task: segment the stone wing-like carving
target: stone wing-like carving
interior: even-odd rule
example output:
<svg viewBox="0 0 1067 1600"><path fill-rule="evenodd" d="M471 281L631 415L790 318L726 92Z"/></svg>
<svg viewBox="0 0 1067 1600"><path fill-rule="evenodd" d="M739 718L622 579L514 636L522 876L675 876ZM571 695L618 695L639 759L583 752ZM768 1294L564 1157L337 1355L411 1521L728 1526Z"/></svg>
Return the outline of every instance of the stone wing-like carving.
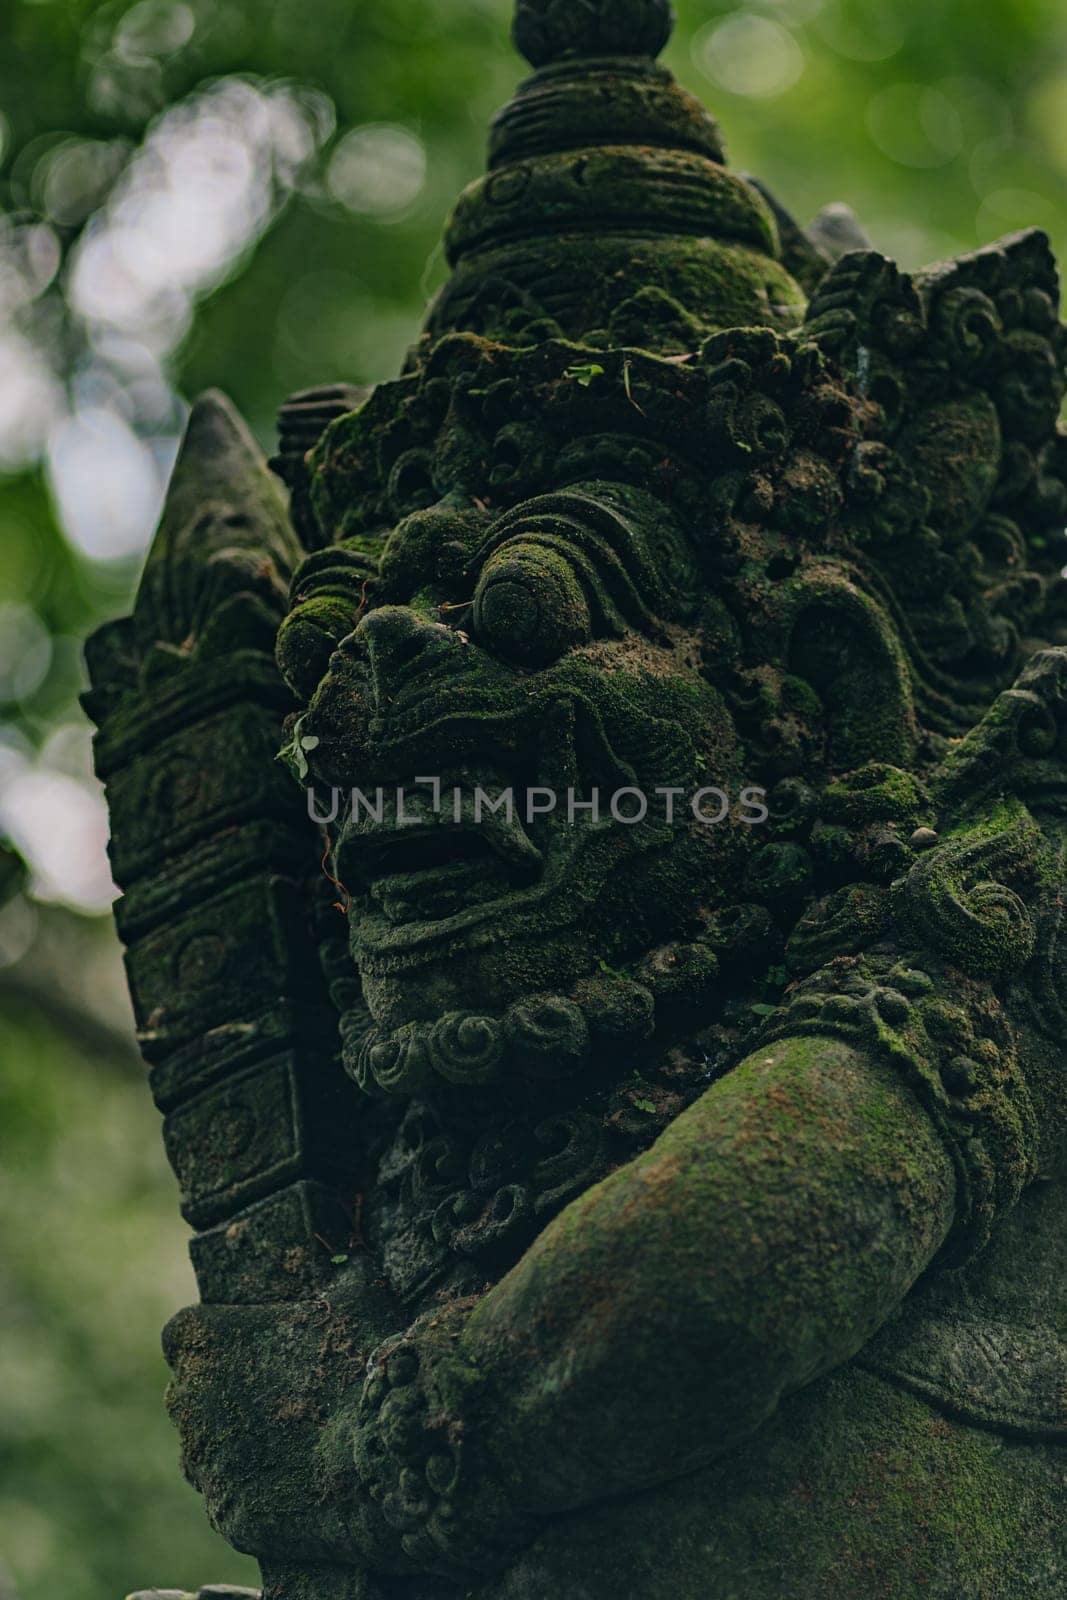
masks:
<svg viewBox="0 0 1067 1600"><path fill-rule="evenodd" d="M293 1299L314 1291L334 1253L346 1250L351 1224L337 1186L352 1164L354 1092L337 1063L337 1027L319 958L323 919L332 913L316 894L320 846L301 794L277 756L291 702L274 662L274 641L292 571L303 553L289 521L283 492L246 427L223 396L208 394L194 407L132 616L102 629L87 647L92 684L85 706L98 725L96 760L112 812L112 870L124 893L117 910L143 1051L187 1219L199 1231L191 1248L204 1300L233 1302Z"/></svg>
<svg viewBox="0 0 1067 1600"><path fill-rule="evenodd" d="M806 331L827 355L852 375L867 409L863 439L850 464L848 519L849 535L864 545L909 651L924 723L949 736L967 731L995 693L1018 675L1029 635L1064 642L1059 580L1065 553L1062 534L1067 508L1067 436L1058 422L1066 387L1067 334L1059 321L1059 280L1047 237L1035 229L911 276L874 251L855 251L843 257L824 278L809 307Z"/></svg>

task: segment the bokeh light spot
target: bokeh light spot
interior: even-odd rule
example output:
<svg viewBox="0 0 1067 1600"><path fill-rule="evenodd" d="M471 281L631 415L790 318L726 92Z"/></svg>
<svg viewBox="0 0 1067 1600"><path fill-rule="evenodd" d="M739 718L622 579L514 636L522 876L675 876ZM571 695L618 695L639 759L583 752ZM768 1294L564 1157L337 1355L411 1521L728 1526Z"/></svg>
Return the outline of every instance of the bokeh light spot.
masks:
<svg viewBox="0 0 1067 1600"><path fill-rule="evenodd" d="M115 899L106 850L109 829L106 802L99 786L82 783L65 775L27 764L20 770L6 773L0 808L0 827L18 848L31 869L31 891L37 899L61 903L88 913L104 911Z"/></svg>
<svg viewBox="0 0 1067 1600"><path fill-rule="evenodd" d="M803 53L793 34L779 23L767 17L737 12L700 30L693 40L693 58L699 70L716 86L732 94L754 98L770 98L785 92L797 82L805 68Z"/></svg>
<svg viewBox="0 0 1067 1600"><path fill-rule="evenodd" d="M0 217L0 316L11 319L14 314L40 296L54 279L60 265L61 249L54 230L46 223L34 222L16 225Z"/></svg>
<svg viewBox="0 0 1067 1600"><path fill-rule="evenodd" d="M115 49L129 60L173 55L191 40L196 29L196 17L190 6L178 0L142 0L121 19L115 34Z"/></svg>
<svg viewBox="0 0 1067 1600"><path fill-rule="evenodd" d="M890 58L902 48L906 37L902 13L876 0L829 0L815 23L819 32L834 51L850 59L867 62L876 62Z"/></svg>
<svg viewBox="0 0 1067 1600"><path fill-rule="evenodd" d="M121 417L107 410L87 408L62 421L51 433L48 450L49 479L67 535L80 551L96 561L114 560L140 553L147 547L161 509L164 488L152 453Z"/></svg>
<svg viewBox="0 0 1067 1600"><path fill-rule="evenodd" d="M889 86L872 99L867 110L867 125L872 138L881 151L899 164L916 168L931 168L945 165L959 155L963 145L963 125L959 114L952 102L942 91L919 83L903 82Z"/></svg>
<svg viewBox="0 0 1067 1600"><path fill-rule="evenodd" d="M155 124L102 211L93 217L73 257L70 297L74 308L96 327L134 334L162 354L174 347L187 330L194 298L218 285L244 250L269 227L298 181L304 166L333 128L333 104L320 92L286 82L263 86L253 81L228 77L170 107Z"/></svg>
<svg viewBox="0 0 1067 1600"><path fill-rule="evenodd" d="M1052 74L1035 87L1028 99L1028 121L1043 149L1062 174L1067 175L1067 69Z"/></svg>
<svg viewBox="0 0 1067 1600"><path fill-rule="evenodd" d="M3 373L3 381L0 385L0 469L18 470L39 458L47 434L63 403L62 391L41 350L16 332L5 333L0 325L0 369Z"/></svg>
<svg viewBox="0 0 1067 1600"><path fill-rule="evenodd" d="M26 605L14 602L0 604L0 702L15 703L28 699L43 683L51 666L52 648L50 635L34 610Z"/></svg>
<svg viewBox="0 0 1067 1600"><path fill-rule="evenodd" d="M33 192L41 207L53 221L63 227L78 226L102 203L128 156L128 148L123 141L71 139L52 147L39 162L33 176Z"/></svg>
<svg viewBox="0 0 1067 1600"><path fill-rule="evenodd" d="M420 140L407 129L393 125L373 124L354 129L343 137L332 155L327 172L327 186L331 195L350 211L380 218L389 218L405 212L418 197L425 183L427 171L426 152Z"/></svg>

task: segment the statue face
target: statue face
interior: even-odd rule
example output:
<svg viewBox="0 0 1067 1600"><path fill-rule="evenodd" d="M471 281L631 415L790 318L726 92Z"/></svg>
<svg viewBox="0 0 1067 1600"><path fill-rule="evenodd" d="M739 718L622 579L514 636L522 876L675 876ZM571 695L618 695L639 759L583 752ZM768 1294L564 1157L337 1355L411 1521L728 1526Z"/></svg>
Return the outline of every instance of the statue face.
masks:
<svg viewBox="0 0 1067 1600"><path fill-rule="evenodd" d="M335 871L351 895L351 945L374 1021L387 1029L464 1010L498 1014L523 996L570 994L581 979L692 933L735 883L747 828L737 825L743 778L733 725L721 697L702 674L702 638L694 621L696 578L686 539L665 505L630 486L594 481L522 501L497 518L456 498L405 518L387 540L372 604L334 653L301 730L320 741L312 757L317 778L343 791ZM729 797L729 812L717 823L695 820L691 797L714 786ZM724 810L720 797L705 793L701 810L709 820Z"/></svg>
<svg viewBox="0 0 1067 1600"><path fill-rule="evenodd" d="M351 943L375 1037L417 1055L442 1019L476 1018L494 1035L495 1071L507 1075L515 1009L551 997L579 1030L589 1023L623 967L634 1006L682 994L704 1003L727 908L753 900L741 882L767 816L744 801L751 786L800 772L813 739L814 696L789 674L763 667L739 680L741 618L768 636L755 660L775 660L808 591L799 575L806 542L822 535L839 493L833 467L812 452L840 422L840 397L816 388L820 363L761 330L719 337L677 363L637 351L592 351L588 366L565 341L510 348L465 333L435 343L410 373L331 425L308 462L309 487L323 544L295 576L291 610L278 636L279 663L308 710L301 723L322 816L335 786L341 815L333 830L336 872L351 895ZM367 1023L353 1012L347 1035L358 1081L416 1093L421 1076L407 1065L365 1071ZM433 1071L477 1082L449 1051L437 1051Z"/></svg>

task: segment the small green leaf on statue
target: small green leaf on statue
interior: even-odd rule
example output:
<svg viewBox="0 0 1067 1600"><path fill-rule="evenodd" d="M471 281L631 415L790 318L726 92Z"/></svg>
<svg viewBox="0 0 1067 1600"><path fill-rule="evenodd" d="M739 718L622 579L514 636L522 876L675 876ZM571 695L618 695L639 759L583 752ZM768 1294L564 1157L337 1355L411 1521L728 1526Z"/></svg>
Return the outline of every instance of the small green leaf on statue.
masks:
<svg viewBox="0 0 1067 1600"><path fill-rule="evenodd" d="M577 382L582 388L589 388L597 377L604 376L605 370L603 366L594 363L586 365L576 365L568 368L564 375L568 379Z"/></svg>

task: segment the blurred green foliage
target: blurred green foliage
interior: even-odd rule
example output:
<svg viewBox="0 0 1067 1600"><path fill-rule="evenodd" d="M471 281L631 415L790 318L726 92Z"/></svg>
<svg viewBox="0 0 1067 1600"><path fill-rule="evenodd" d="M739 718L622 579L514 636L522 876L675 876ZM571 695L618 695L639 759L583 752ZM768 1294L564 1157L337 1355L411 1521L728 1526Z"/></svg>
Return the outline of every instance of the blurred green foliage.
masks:
<svg viewBox="0 0 1067 1600"><path fill-rule="evenodd" d="M174 1437L161 1401L166 1378L158 1330L174 1309L195 1296L176 1220L175 1192L162 1155L158 1117L137 1078L117 1072L113 1061L86 1060L75 1039L58 1033L46 1021L9 1006L0 1028L4 1067L0 1088L3 1164L0 1180L0 1309L0 1595L9 1576L22 1600L119 1600L132 1587L164 1579L192 1587L207 1577L255 1582L255 1567L230 1552L208 1527L196 1495L180 1481Z"/></svg>
<svg viewBox="0 0 1067 1600"><path fill-rule="evenodd" d="M41 776L89 788L76 642L97 622L127 606L189 395L211 383L227 389L269 445L274 408L289 391L322 381L374 382L393 373L445 268L437 245L443 217L458 190L483 169L486 124L522 72L506 41L511 0L0 0L0 609L0 824L30 856L37 894L89 908L101 897L75 870L100 845L91 828L51 862L58 827L41 823ZM193 1291L155 1116L119 1031L111 1048L64 958L42 971L41 934L12 874L4 874L13 897L0 915L0 1219L5 1259L0 1274L0 1555L22 1600L114 1600L132 1585L253 1579L214 1536L177 1471L177 1451L160 1404L159 1324ZM666 59L723 119L734 165L759 175L802 221L833 199L850 201L878 245L911 267L1036 222L1067 252L1067 14L1057 0L678 0L679 27ZM100 918L81 929L111 963L110 989L120 988L113 936Z"/></svg>

